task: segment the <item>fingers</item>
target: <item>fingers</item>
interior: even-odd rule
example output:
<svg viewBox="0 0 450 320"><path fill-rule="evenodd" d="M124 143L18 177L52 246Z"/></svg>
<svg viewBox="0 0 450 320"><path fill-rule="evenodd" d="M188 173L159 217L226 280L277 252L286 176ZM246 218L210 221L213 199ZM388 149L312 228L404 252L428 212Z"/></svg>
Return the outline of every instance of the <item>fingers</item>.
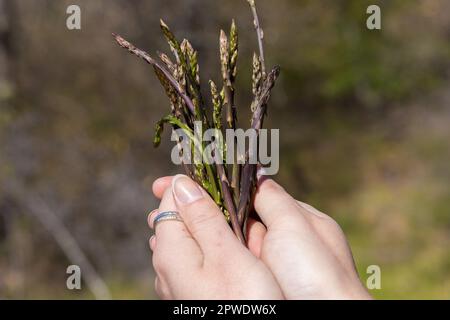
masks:
<svg viewBox="0 0 450 320"><path fill-rule="evenodd" d="M155 228L155 236L150 244L153 249L153 262L155 269L158 273L163 273L162 277L166 276L172 278L181 276L190 272L201 264L202 258L200 250L197 244L188 231L184 223L177 221L161 221L155 227L153 221L156 217L157 213L150 214L150 225ZM177 210L170 187L164 193L158 212L173 211Z"/></svg>
<svg viewBox="0 0 450 320"><path fill-rule="evenodd" d="M258 186L254 202L255 209L264 224L268 228L272 228L275 224L280 225L290 225L297 228L305 228L309 227L307 220L299 214L298 204L296 202L285 190L272 179L262 179L258 181Z"/></svg>
<svg viewBox="0 0 450 320"><path fill-rule="evenodd" d="M154 195L159 199L161 199L163 195L165 190L171 186L171 182L173 178L172 176L165 176L167 177L162 177L155 180L152 186L152 190Z"/></svg>
<svg viewBox="0 0 450 320"><path fill-rule="evenodd" d="M266 226L273 225L275 221L279 224L290 224L294 227L299 229L305 236L311 232L316 233L317 235L347 270L355 270L354 260L347 241L344 234L338 224L330 217L307 204L294 199L280 186L274 180L264 178L259 181L259 185L255 199L255 208Z"/></svg>
<svg viewBox="0 0 450 320"><path fill-rule="evenodd" d="M150 213L148 216L147 220L148 224L151 229L154 229L154 220L158 214L159 213L159 209L156 209L151 212Z"/></svg>
<svg viewBox="0 0 450 320"><path fill-rule="evenodd" d="M250 251L255 257L260 258L262 245L267 231L265 227L262 223L251 218L248 219L247 226L247 246Z"/></svg>
<svg viewBox="0 0 450 320"><path fill-rule="evenodd" d="M152 235L149 241L149 245L151 250L154 251L156 246L156 236L154 235Z"/></svg>
<svg viewBox="0 0 450 320"><path fill-rule="evenodd" d="M308 239L318 238L326 246L347 270L355 270L354 261L345 236L337 223L330 217L307 204L294 200L284 189L271 179L262 179L259 184L255 200L255 208L265 225L269 228L275 225L280 226L285 230L295 230L298 234L299 238Z"/></svg>
<svg viewBox="0 0 450 320"><path fill-rule="evenodd" d="M182 217L189 231L200 247L204 254L219 255L227 249L231 249L239 244L239 242L230 229L221 211L207 193L202 189L192 180L186 176L182 175L176 175L172 181L172 188L176 206Z"/></svg>
<svg viewBox="0 0 450 320"><path fill-rule="evenodd" d="M336 221L329 216L319 211L310 205L302 202L298 201L299 206L305 211L305 214L325 244L334 254L345 268L350 271L355 271L356 268L351 250L346 238L341 228Z"/></svg>

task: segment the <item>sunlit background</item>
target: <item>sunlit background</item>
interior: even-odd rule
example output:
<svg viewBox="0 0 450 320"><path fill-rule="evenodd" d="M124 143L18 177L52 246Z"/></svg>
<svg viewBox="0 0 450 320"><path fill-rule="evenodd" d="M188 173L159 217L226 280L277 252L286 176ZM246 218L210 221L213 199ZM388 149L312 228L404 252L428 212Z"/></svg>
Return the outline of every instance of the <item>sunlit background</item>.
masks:
<svg viewBox="0 0 450 320"><path fill-rule="evenodd" d="M163 17L179 38L187 37L199 51L202 81L219 80L218 36L220 28L228 29L232 18L236 19L241 36L237 99L241 126L248 126L251 95L251 59L256 43L251 14L245 0L212 1L208 0L74 0L0 0L0 298L123 298L155 299L150 253L147 242L151 234L146 223L147 213L158 205L150 190L155 177L180 172L170 161L171 142L166 132L161 149L154 150L152 143L154 123L168 112L169 105L150 67L116 46L110 34L118 32L149 52L170 51L159 31L159 18ZM265 33L268 65L280 64L283 72L270 104L267 127L281 128L281 170L276 178L294 197L311 204L335 218L348 236L362 280L366 282L368 265L379 265L382 273L382 289L370 291L376 298L450 298L450 288L450 4L448 0L378 1L352 0L258 0L258 5ZM382 31L369 31L366 27L366 10L369 4L378 4L382 11ZM84 282L80 291L66 289L66 267L73 264L80 265ZM66 7L76 3L81 7L82 30L69 31L66 27Z"/></svg>

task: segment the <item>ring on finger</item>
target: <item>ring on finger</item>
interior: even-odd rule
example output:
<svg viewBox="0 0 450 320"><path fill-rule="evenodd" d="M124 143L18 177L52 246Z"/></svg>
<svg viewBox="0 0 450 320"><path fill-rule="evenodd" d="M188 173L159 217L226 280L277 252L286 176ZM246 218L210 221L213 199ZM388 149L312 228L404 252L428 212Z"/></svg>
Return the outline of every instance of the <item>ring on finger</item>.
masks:
<svg viewBox="0 0 450 320"><path fill-rule="evenodd" d="M174 221L183 222L183 219L182 219L177 211L166 211L158 213L153 222L153 226L155 229L157 225L162 222L167 221Z"/></svg>

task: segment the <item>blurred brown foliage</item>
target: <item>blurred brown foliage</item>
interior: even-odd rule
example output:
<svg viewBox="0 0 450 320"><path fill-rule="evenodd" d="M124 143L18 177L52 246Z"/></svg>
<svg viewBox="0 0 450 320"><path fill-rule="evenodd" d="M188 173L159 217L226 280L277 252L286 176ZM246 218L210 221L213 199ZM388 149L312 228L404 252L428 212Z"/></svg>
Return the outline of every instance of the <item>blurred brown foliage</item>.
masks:
<svg viewBox="0 0 450 320"><path fill-rule="evenodd" d="M115 46L110 32L121 33L148 52L168 51L158 27L159 18L163 17L179 37L187 37L199 51L202 81L219 79L218 31L235 18L241 34L237 101L243 127L247 126L251 88L251 55L256 45L250 12L244 0L223 1L199 0L77 0L82 12L82 31L69 31L66 27L66 8L72 1L0 0L0 298L92 298L87 287L80 292L70 292L65 288L66 267L73 263L43 223L39 212L50 211L68 231L107 284L114 298L153 298L152 275L147 239L146 212L158 205L150 191L151 182L158 176L176 173L179 169L170 163L170 142L156 152L152 145L153 123L167 113L168 103L150 68ZM281 170L277 179L296 197L330 214L340 223L350 240L363 282L367 278L366 267L372 264L380 265L382 272L382 290L371 292L379 298L448 298L450 291L450 187L449 152L450 86L450 2L443 0L402 1L328 0L258 0L259 9L265 31L268 65L281 64L282 75L270 105L267 127L281 128ZM365 26L367 5L375 3L382 7L382 31L369 31Z"/></svg>

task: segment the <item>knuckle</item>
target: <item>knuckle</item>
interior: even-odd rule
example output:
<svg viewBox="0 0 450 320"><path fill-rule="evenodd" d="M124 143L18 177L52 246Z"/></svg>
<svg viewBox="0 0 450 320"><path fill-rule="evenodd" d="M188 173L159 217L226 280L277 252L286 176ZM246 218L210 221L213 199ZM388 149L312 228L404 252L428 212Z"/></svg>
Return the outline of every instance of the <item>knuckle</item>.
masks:
<svg viewBox="0 0 450 320"><path fill-rule="evenodd" d="M297 204L300 209L304 211L308 212L309 216L313 217L318 221L335 227L340 228L339 224L330 216L318 210L312 206L306 203L296 200Z"/></svg>
<svg viewBox="0 0 450 320"><path fill-rule="evenodd" d="M207 204L202 199L200 203L195 204L195 208L193 207L189 208L190 214L189 220L191 227L191 232L195 232L195 230L199 230L203 228L206 228L212 224L217 224L222 217L219 214L218 209ZM202 208L202 210L195 209L197 208Z"/></svg>
<svg viewBox="0 0 450 320"><path fill-rule="evenodd" d="M330 216L322 213L320 213L320 216L315 215L321 223L325 224L331 228L341 230L341 228L337 221Z"/></svg>
<svg viewBox="0 0 450 320"><path fill-rule="evenodd" d="M163 255L157 250L156 250L153 255L152 258L152 263L155 271L159 274L165 274L166 264L167 259L165 259Z"/></svg>
<svg viewBox="0 0 450 320"><path fill-rule="evenodd" d="M314 216L318 218L319 218L319 220L323 222L331 225L337 225L337 223L331 216L321 213L319 215L315 213Z"/></svg>
<svg viewBox="0 0 450 320"><path fill-rule="evenodd" d="M210 225L215 223L217 220L217 216L215 216L208 214L204 213L200 213L192 219L191 230L191 231L194 235L197 234L203 230L207 229Z"/></svg>
<svg viewBox="0 0 450 320"><path fill-rule="evenodd" d="M337 236L345 235L341 227L338 222L331 217L329 216L325 216L320 219L319 218L319 223L321 223L333 234Z"/></svg>
<svg viewBox="0 0 450 320"><path fill-rule="evenodd" d="M329 222L330 227L331 227L337 232L341 234L343 234L343 231L340 225L337 221L330 217L328 217L327 222L328 224Z"/></svg>

